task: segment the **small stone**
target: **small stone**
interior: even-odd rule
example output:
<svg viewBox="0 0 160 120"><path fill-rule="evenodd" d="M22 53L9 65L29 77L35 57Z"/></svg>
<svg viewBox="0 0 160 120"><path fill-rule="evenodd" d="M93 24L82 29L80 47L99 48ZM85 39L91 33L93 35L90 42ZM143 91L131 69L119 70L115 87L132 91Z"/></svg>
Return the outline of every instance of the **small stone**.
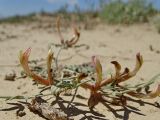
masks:
<svg viewBox="0 0 160 120"><path fill-rule="evenodd" d="M12 71L12 73L6 74L4 79L6 80L13 81L15 80L16 76L16 75L15 71Z"/></svg>

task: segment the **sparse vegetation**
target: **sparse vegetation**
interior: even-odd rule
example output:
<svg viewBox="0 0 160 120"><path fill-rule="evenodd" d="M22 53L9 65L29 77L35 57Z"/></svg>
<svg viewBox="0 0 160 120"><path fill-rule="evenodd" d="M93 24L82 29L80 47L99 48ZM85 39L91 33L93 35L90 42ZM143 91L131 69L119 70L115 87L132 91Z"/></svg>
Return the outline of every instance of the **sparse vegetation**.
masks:
<svg viewBox="0 0 160 120"><path fill-rule="evenodd" d="M153 7L153 5L146 0L130 0L127 2L122 1L124 0L116 0L110 1L106 3L102 0L100 5L101 7L102 8L98 11L94 10L91 9L86 11L82 11L78 5L75 5L74 11L72 11L72 12L68 10L68 5L66 4L53 13L48 13L43 10L42 10L40 14L43 18L43 15L49 15L50 17L54 17L54 18L58 16L62 16L67 23L70 23L70 21L78 22L86 24L84 25L87 26L92 26L92 27L97 24L97 19L98 17L100 21L101 20L110 24L126 24L141 23L148 22L150 17L154 16L155 14L159 12ZM36 17L36 14L28 14L30 15L22 16L15 16L3 19L0 20L0 23L5 23L3 22L12 23L19 23L27 21L32 22L30 21L35 21Z"/></svg>
<svg viewBox="0 0 160 120"><path fill-rule="evenodd" d="M68 65L64 66L58 63L58 56L60 55L61 49L65 50L67 48L69 49L76 45L80 36L79 31L75 28L74 36L69 40L65 40L62 35L60 29L60 23L59 18L57 22L57 27L58 33L60 38L61 46L53 46L56 47L60 47L60 50L56 56L56 58L50 47L47 57L47 63L46 61L47 67L45 68L40 68L36 63L33 71L29 66L29 57L31 52L31 48L27 49L25 52L21 51L19 57L20 63L26 75L30 77L38 84L44 85L36 95L30 96L26 98L25 96L0 96L0 98L13 99L33 99L32 104L28 103L30 107L33 111L37 111L41 114L46 118L50 120L56 120L53 118L60 117L55 115L59 112L52 105L52 107L40 98L46 96L54 96L57 100L63 93L67 93L69 91L75 91L70 102L68 104L67 108L69 108L73 101L77 93L78 88L89 89L90 93L88 100L88 107L92 110L100 101L103 105L107 102L115 105L119 105L126 106L129 96L142 99L151 99L160 96L160 84L158 84L156 88L152 91L150 91L150 85L154 83L156 79L160 76L160 73L153 78L147 82L141 83L135 85L127 84L120 84L126 81L135 76L142 66L143 62L143 58L141 54L137 52L136 59L136 63L133 71L126 67L123 71L121 65L118 61L114 61L110 62L114 65L115 73L111 73L109 77L105 78L106 74L103 70L103 66L101 64L100 60L95 56L92 57L92 61L87 63L83 63L80 65ZM65 114L62 112L64 119L67 119Z"/></svg>
<svg viewBox="0 0 160 120"><path fill-rule="evenodd" d="M29 96L25 96L25 94L14 96L0 96L2 98L7 100L18 99L26 99L24 100L32 99L32 101L26 102L29 109L34 112L37 112L45 118L51 120L70 120L70 114L68 115L66 111L69 111L71 107L75 107L74 101L77 95L77 91L80 89L89 90L89 95L85 96L87 100L87 106L89 111L94 111L94 107L101 102L104 106L107 102L107 106L114 105L122 106L123 108L128 107L127 100L138 101L134 99L152 99L160 96L160 84L157 84L153 90L150 90L150 86L155 83L160 74L157 75L148 81L140 81L136 84L130 84L125 82L136 76L136 74L140 71L144 61L142 55L139 53L136 54L135 59L135 65L133 69L129 69L128 67L122 68L121 64L117 61L110 61L114 68L114 72L110 73L104 72L104 67L97 56L92 56L90 62L80 64L74 63L71 65L64 65L59 62L59 57L63 51L67 52L68 49L73 49L76 55L78 53L75 48L86 46L86 50L90 48L85 44L77 45L80 40L80 33L79 29L75 26L73 28L73 36L65 39L61 31L60 22L60 16L56 22L55 28L57 34L60 39L58 44L54 43L49 44L49 48L48 53L46 59L46 66L40 66L37 60L29 61L31 51L31 47L24 51L20 51L19 57L19 61L22 68L21 74L20 78L29 77L33 80L34 84L32 85L37 85L38 92L35 94L29 94ZM66 21L65 24L70 25L68 23L74 21L74 25L78 22L85 24L86 30L90 25L93 29L93 25L97 22L97 17L104 21L110 24L130 24L148 22L150 17L156 14L157 12L153 7L153 6L144 0L131 0L128 2L122 2L122 0L117 0L107 3L102 4L102 9L99 11L88 11L82 12L77 5L75 12L68 12L67 5L64 6L54 13L49 14L44 11L42 11L37 18L36 14L32 14L25 16L16 16L0 20L0 23L20 23L31 22L36 21L43 16L51 17L55 18L60 15L63 20ZM153 23L160 34L160 15L154 16ZM64 101L65 105L60 110L54 107L54 103L59 102L59 99L62 104ZM5 77L6 80L15 80L16 75L13 71L13 74L10 74ZM42 99L42 98L48 96L56 100L52 101L52 105ZM65 98L63 98L66 93L71 97L70 101L65 101ZM158 53L160 51L156 49L155 50L151 44L149 49ZM44 21L50 22L47 17ZM44 20L40 20L39 23L41 24ZM113 108L107 107L113 111ZM118 56L122 57L122 53ZM50 28L54 26L49 25ZM82 103L77 102L78 105ZM133 109L137 109L135 106ZM82 94L81 98L84 97ZM85 112L82 110L83 114ZM57 50L57 52L53 52ZM85 57L87 57L88 53Z"/></svg>
<svg viewBox="0 0 160 120"><path fill-rule="evenodd" d="M18 15L14 16L1 19L0 18L0 23L21 23L28 22L35 21L35 14L34 13L32 14L22 16Z"/></svg>

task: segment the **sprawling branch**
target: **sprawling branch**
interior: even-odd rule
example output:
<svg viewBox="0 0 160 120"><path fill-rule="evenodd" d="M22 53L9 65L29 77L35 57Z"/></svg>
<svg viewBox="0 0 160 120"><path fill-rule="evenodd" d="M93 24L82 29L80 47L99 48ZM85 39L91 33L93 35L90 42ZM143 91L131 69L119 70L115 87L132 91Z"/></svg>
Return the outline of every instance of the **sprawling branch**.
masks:
<svg viewBox="0 0 160 120"><path fill-rule="evenodd" d="M60 17L58 17L57 20L57 31L62 45L63 43L64 45L64 39L61 32L60 27Z"/></svg>
<svg viewBox="0 0 160 120"><path fill-rule="evenodd" d="M68 46L69 47L71 47L77 43L79 39L80 35L80 34L76 27L73 28L74 33L70 40L67 40L65 41L63 36L62 35L60 28L60 17L58 17L57 22L57 29L60 40L62 45L64 45L64 44Z"/></svg>
<svg viewBox="0 0 160 120"><path fill-rule="evenodd" d="M147 94L139 93L134 92L130 92L126 93L134 97L139 98L146 99L150 99L155 98L160 95L160 84L159 84L156 89L151 92Z"/></svg>
<svg viewBox="0 0 160 120"><path fill-rule="evenodd" d="M116 80L115 84L116 83L119 83L127 80L132 77L134 77L141 67L143 63L143 59L141 55L140 54L139 52L136 56L136 63L135 68L131 71L127 68L125 68L124 72L120 73L122 72L120 72L121 68L120 64L116 61L113 61L110 63L114 64L116 71L116 72L115 76L113 76L110 78L106 79L101 82L101 86L107 85L108 84Z"/></svg>
<svg viewBox="0 0 160 120"><path fill-rule="evenodd" d="M31 77L36 81L40 83L41 84L48 85L52 84L53 80L52 81L52 77L51 73L52 75L51 70L51 64L53 56L53 52L52 54L51 50L49 50L47 60L47 65L48 75L48 79L45 79L39 76L32 72L29 68L28 61L31 50L31 48L29 48L23 53L21 50L20 54L20 58L19 56L20 62L26 74Z"/></svg>

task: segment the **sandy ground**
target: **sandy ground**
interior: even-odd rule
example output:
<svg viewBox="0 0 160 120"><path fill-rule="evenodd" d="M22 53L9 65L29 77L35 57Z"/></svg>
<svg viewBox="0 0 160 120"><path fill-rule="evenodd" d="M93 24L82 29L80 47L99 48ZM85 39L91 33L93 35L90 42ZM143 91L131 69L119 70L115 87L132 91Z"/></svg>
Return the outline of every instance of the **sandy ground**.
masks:
<svg viewBox="0 0 160 120"><path fill-rule="evenodd" d="M160 72L160 36L152 26L147 24L140 24L142 25L124 26L114 26L100 25L92 30L81 30L81 35L80 40L77 44L85 44L91 46L87 51L82 47L78 49L80 54L76 54L74 49L69 49L66 51L62 52L60 57L62 65L69 64L80 64L84 62L89 62L92 55L98 55L103 65L103 70L109 70L114 68L110 63L111 60L117 60L124 66L122 67L128 66L129 68L133 68L135 64L135 59L136 53L140 52L143 56L144 60L144 63L141 69L138 73L137 76L130 80L131 83L139 82L143 82L148 80ZM14 81L8 81L4 80L5 74L10 73L14 70L18 77L22 68L15 65L19 64L18 55L20 50L24 50L31 46L32 52L30 58L30 60L45 58L47 54L49 43L58 43L59 39L56 32L55 32L54 28L43 28L33 27L37 25L29 24L14 25L2 24L0 26L0 96L6 96L23 95L28 96L36 94L38 90L37 87L32 85L33 81L29 78L23 79L17 79ZM90 112L87 106L87 99L82 99L76 98L74 102L79 102L76 104L76 108L72 108L68 110L76 120L115 120L119 119L128 120L159 120L160 116L160 106L156 107L155 102L160 103L160 98L149 100L140 101L136 99L128 101L129 106L125 108L121 106L116 106L99 104L94 108L95 112ZM22 117L16 117L16 109L12 109L4 111L0 111L0 120L42 120L45 119L31 112L27 108L25 109L26 115ZM7 102L0 98L0 109L10 108L15 106L6 104L7 103L17 103L17 100L7 101ZM71 34L70 30L72 29L68 28L63 30L63 34L67 39ZM89 95L89 91L81 89L78 93L86 97ZM64 99L68 100L72 99L69 97L64 97ZM153 47L153 51L149 50L151 45ZM59 105L64 106L60 100ZM70 56L73 58L67 60ZM54 53L58 52L55 49Z"/></svg>

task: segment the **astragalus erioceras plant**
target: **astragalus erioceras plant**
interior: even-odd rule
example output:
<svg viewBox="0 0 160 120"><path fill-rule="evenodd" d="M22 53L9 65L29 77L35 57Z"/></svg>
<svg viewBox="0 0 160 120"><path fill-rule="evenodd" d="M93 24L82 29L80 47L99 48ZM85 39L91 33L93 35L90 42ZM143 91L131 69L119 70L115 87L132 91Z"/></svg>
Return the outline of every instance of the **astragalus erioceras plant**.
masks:
<svg viewBox="0 0 160 120"><path fill-rule="evenodd" d="M90 90L90 96L88 100L88 104L89 108L92 108L100 102L102 102L106 101L106 97L115 98L119 98L124 95L127 94L134 97L139 98L154 98L160 95L160 83L157 88L151 92L145 94L139 91L136 89L148 87L146 86L141 84L134 87L130 87L122 85L121 83L135 76L141 67L143 63L143 59L139 52L136 56L136 63L135 68L131 71L127 68L124 69L124 71L121 71L121 66L117 61L113 61L111 62L115 67L115 74L110 76L110 78L103 78L102 74L103 74L102 66L99 59L93 55L92 60L90 65L95 69L95 73L96 75L95 80L93 80L89 82L83 82L83 78L84 79L91 76L84 75L83 73L78 73L78 74L75 79L65 78L71 81L69 85L73 84L73 80L78 80L75 82L80 84L79 85L77 85ZM53 52L50 50L48 51L47 62L47 72L48 76L46 79L32 72L29 67L28 62L29 56L32 48L28 48L25 52L20 51L20 62L26 74L32 78L39 83L48 86L57 86L61 81L57 84L58 83L54 81L57 80L51 75L53 75L52 71L53 72L57 70L52 70L51 65L53 61L54 56ZM57 22L57 28L58 32L61 42L62 46L69 47L71 47L76 44L79 39L80 35L80 34L76 28L74 28L74 35L70 40L66 41L64 39L61 33L60 28L60 19L58 19ZM69 87L70 89L74 89L74 87ZM63 86L62 88L59 89L63 89ZM63 69L60 70L63 71Z"/></svg>
<svg viewBox="0 0 160 120"><path fill-rule="evenodd" d="M125 81L131 78L132 77L134 77L141 67L143 63L143 59L139 52L136 56L136 63L135 68L131 71L127 68L126 67L122 73L121 70L121 66L117 61L113 61L111 62L115 67L115 75L111 75L111 77L109 78L103 78L102 73L102 66L98 58L94 56L93 58L92 56L92 62L95 68L96 72L96 79L95 83L91 84L92 83L86 83L82 84L82 87L90 90L90 97L88 101L88 106L91 108L98 104L99 102L103 102L106 101L103 95L109 97L116 97L114 98L120 97L125 94L127 94L134 97L141 98L145 99L154 98L160 95L160 83L158 86L155 90L147 94L144 94L135 90L130 89L124 86L120 85L120 83ZM114 93L113 92L117 94L118 95L112 96L109 95ZM107 94L104 94L103 90L105 90ZM112 93L109 93L110 88ZM108 87L109 89L104 89Z"/></svg>
<svg viewBox="0 0 160 120"><path fill-rule="evenodd" d="M52 75L52 70L51 66L52 60L54 56L52 55L54 54L51 49L48 51L47 62L47 69L48 77L49 78L45 79L37 75L30 70L28 64L29 61L28 61L31 50L31 48L29 48L24 52L20 51L20 58L19 56L20 62L24 70L27 75L33 78L40 83L45 85L49 85L53 84L54 81ZM68 40L65 40L62 35L60 28L60 17L58 17L57 20L57 30L60 40L62 46L65 47L71 47L75 45L78 41L80 36L80 34L76 27L75 26L73 30L74 32L74 33L72 37Z"/></svg>
<svg viewBox="0 0 160 120"><path fill-rule="evenodd" d="M147 94L141 93L126 87L127 86L122 86L120 83L125 81L131 78L132 77L134 77L141 67L143 63L143 59L141 55L138 53L136 56L136 63L135 68L131 71L127 68L126 67L122 73L121 70L121 66L117 61L113 61L111 62L115 67L115 75L111 75L111 77L109 78L103 78L102 73L103 73L102 68L102 66L98 58L94 56L92 58L92 65L94 66L96 73L95 72L96 76L95 81L84 83L80 84L80 86L86 89L89 89L90 91L90 96L88 100L88 105L91 109L92 108L100 102L106 101L105 100L105 95L109 98L109 94L110 94L108 89L107 88L105 93L109 92L108 93L108 94L104 94L103 89L104 91L106 86L110 86L110 89L114 91L111 91L117 93L116 97L120 97L119 94L119 93L123 93L121 95L127 94L134 97L139 98L147 99L152 98L154 98L160 95L160 83L157 88L151 92ZM28 65L28 60L31 50L30 48L25 51L26 52L21 52L20 55L20 62L26 74L32 78L39 83L47 86L50 85L55 85L56 87L56 84L54 84L54 79L52 75L51 65L53 57L53 54L51 50L49 50L47 58L47 68L48 78L46 79L42 78L42 77L37 75L31 71ZM80 82L81 82L82 79L85 79L85 77L82 77L82 78L77 81Z"/></svg>
<svg viewBox="0 0 160 120"><path fill-rule="evenodd" d="M58 17L57 20L57 31L60 39L61 45L68 48L68 47L72 47L79 41L80 33L74 25L73 29L73 33L74 31L73 38L72 36L69 40L65 40L63 36L62 35L60 28L60 22L61 24L60 19L60 17Z"/></svg>

